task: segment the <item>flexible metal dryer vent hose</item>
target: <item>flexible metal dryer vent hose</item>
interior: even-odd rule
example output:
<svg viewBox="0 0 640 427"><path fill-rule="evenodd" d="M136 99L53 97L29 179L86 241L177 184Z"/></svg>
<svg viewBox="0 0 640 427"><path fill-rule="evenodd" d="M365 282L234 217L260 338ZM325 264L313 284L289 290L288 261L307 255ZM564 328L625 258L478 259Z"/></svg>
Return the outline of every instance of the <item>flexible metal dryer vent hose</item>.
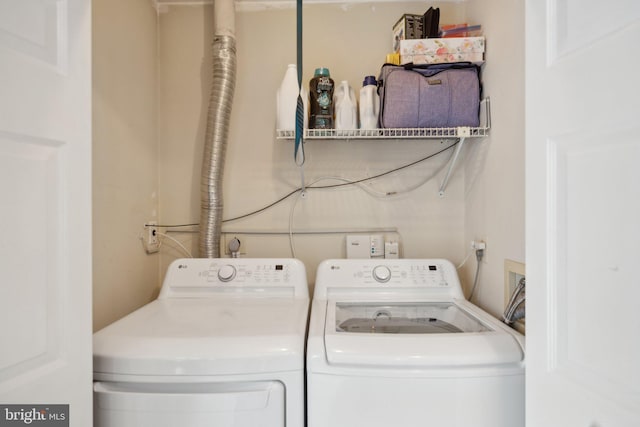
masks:
<svg viewBox="0 0 640 427"><path fill-rule="evenodd" d="M213 78L209 106L206 130L206 136L202 166L201 187L201 203L199 245L199 255L203 258L220 258L220 241L223 205L222 190L222 181L232 104L235 87L236 73L236 52L235 37L227 35L215 35L213 43Z"/></svg>

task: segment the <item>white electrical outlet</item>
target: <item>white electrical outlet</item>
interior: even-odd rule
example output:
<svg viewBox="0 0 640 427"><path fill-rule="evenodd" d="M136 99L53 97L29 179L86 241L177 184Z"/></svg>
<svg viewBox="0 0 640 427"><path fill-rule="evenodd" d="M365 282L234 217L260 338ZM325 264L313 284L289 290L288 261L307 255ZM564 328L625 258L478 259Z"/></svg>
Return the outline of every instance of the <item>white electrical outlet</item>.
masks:
<svg viewBox="0 0 640 427"><path fill-rule="evenodd" d="M148 254L155 253L159 251L160 244L157 225L157 222L153 221L149 221L145 226L145 232L144 236L145 249Z"/></svg>
<svg viewBox="0 0 640 427"><path fill-rule="evenodd" d="M487 245L485 241L483 240L473 240L471 243L471 247L472 251L483 250L482 256L482 260L481 262L485 264L488 264L487 251Z"/></svg>
<svg viewBox="0 0 640 427"><path fill-rule="evenodd" d="M475 241L475 240L471 242L471 249L476 250L485 250L486 248L486 243L483 241Z"/></svg>

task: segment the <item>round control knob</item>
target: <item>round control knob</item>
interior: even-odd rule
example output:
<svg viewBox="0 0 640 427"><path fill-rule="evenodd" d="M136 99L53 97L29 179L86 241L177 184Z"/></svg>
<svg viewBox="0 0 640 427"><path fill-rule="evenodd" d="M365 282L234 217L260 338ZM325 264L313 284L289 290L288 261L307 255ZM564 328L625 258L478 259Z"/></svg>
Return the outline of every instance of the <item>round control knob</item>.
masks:
<svg viewBox="0 0 640 427"><path fill-rule="evenodd" d="M384 283L389 281L391 277L391 272L389 268L385 266L376 266L373 270L373 276L375 280L379 282Z"/></svg>
<svg viewBox="0 0 640 427"><path fill-rule="evenodd" d="M236 275L236 270L234 266L230 265L224 265L219 269L218 273L218 277L220 281L224 282L228 282L234 279Z"/></svg>

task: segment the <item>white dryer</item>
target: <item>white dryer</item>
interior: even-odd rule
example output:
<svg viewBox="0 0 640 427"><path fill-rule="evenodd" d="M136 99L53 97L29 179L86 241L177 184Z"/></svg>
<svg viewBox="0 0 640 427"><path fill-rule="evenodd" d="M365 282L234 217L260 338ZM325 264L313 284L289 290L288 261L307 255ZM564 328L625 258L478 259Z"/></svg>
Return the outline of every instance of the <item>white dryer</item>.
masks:
<svg viewBox="0 0 640 427"><path fill-rule="evenodd" d="M449 261L438 259L416 260L350 260L325 260L318 268L310 320L307 350L307 409L308 427L425 427L515 427L524 426L524 341L522 336L477 307L465 300L455 268Z"/></svg>
<svg viewBox="0 0 640 427"><path fill-rule="evenodd" d="M304 350L309 301L305 267L300 261L289 259L180 259L170 265L158 299L96 333L94 339L94 427L207 427L304 426Z"/></svg>

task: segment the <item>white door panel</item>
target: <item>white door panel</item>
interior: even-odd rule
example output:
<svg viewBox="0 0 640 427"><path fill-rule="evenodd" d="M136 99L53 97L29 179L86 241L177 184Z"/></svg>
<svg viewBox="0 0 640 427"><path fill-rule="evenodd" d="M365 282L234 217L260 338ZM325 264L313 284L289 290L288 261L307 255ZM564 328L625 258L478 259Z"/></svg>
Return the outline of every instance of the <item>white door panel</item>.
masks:
<svg viewBox="0 0 640 427"><path fill-rule="evenodd" d="M66 68L67 30L67 0L2 0L3 8L8 12L0 15L0 46L8 49L42 63L62 71Z"/></svg>
<svg viewBox="0 0 640 427"><path fill-rule="evenodd" d="M51 146L49 141L38 138L0 132L0 169L3 175L11 178L0 181L0 192L3 196L3 208L0 214L1 223L11 225L6 227L0 245L0 259L2 263L2 280L4 284L0 290L0 301L12 303L4 305L0 315L3 328L3 342L8 343L0 354L0 380L6 381L42 364L57 359L59 340L59 302L48 295L58 295L61 284L57 271L61 240L59 233L61 207L56 195L60 193L60 165L59 156L60 144ZM32 242L28 247L25 242Z"/></svg>
<svg viewBox="0 0 640 427"><path fill-rule="evenodd" d="M87 426L91 425L91 147L91 0L0 0L0 189L2 233L0 239L0 396L1 404L70 404L71 426Z"/></svg>
<svg viewBox="0 0 640 427"><path fill-rule="evenodd" d="M549 0L549 25L547 29L549 33L549 57L555 59L579 50L583 48L588 48L600 42L607 43L606 37L636 20L640 14L640 3L636 0L617 0L613 2L602 3L577 0ZM538 31L537 37L541 37L542 33Z"/></svg>
<svg viewBox="0 0 640 427"><path fill-rule="evenodd" d="M636 368L640 355L640 323L636 308L640 293L636 270L640 237L640 125L640 86L635 82L640 59L634 52L640 39L640 3L629 0L606 2L566 0L527 1L526 133L527 181L527 359L527 426L630 427L640 425L640 371Z"/></svg>

